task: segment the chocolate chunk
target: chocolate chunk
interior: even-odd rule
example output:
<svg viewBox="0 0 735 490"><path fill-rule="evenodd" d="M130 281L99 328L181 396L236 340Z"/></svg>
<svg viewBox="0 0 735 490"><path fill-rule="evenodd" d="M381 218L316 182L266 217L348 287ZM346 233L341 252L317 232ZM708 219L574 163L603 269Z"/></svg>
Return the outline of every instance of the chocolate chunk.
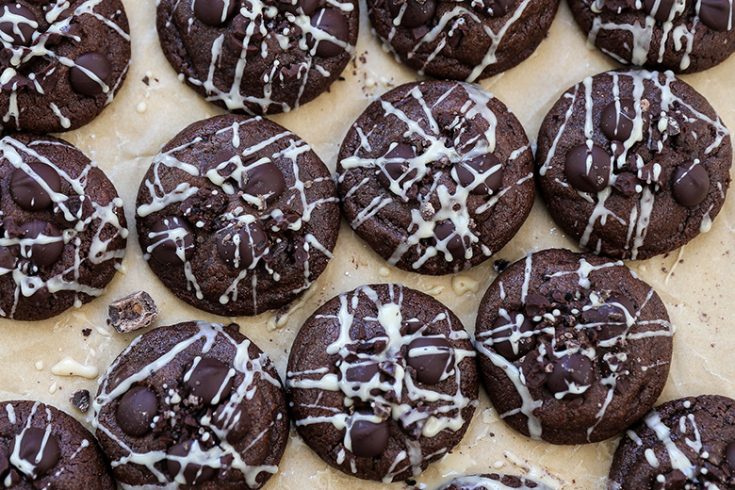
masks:
<svg viewBox="0 0 735 490"><path fill-rule="evenodd" d="M584 192L596 193L607 187L610 175L611 157L604 149L597 145L593 145L591 151L587 145L580 145L571 149L566 155L565 174L568 181L574 188Z"/></svg>
<svg viewBox="0 0 735 490"><path fill-rule="evenodd" d="M70 399L72 405L76 407L81 413L87 413L89 409L90 405L90 392L87 390L79 390L74 393Z"/></svg>
<svg viewBox="0 0 735 490"><path fill-rule="evenodd" d="M380 372L378 363L361 363L356 365L355 365L348 368L345 373L345 377L348 382L367 382L373 379L374 376Z"/></svg>
<svg viewBox="0 0 735 490"><path fill-rule="evenodd" d="M286 187L285 181L282 173L278 167L271 163L266 163L255 167L247 171L247 179L242 190L247 194L263 198L268 203L272 202L280 196L284 191Z"/></svg>
<svg viewBox="0 0 735 490"><path fill-rule="evenodd" d="M625 171L627 172L622 172L617 175L613 186L615 190L624 196L630 197L636 194L637 188L639 184L638 178L635 174Z"/></svg>
<svg viewBox="0 0 735 490"><path fill-rule="evenodd" d="M378 174L378 178L385 187L390 188L391 181L396 181L401 189L409 182L413 181L417 176L419 172L415 168L409 171L409 162L406 161L416 157L416 150L412 145L404 143L399 143L387 152L384 157L386 159L392 159L382 166L383 171Z"/></svg>
<svg viewBox="0 0 735 490"><path fill-rule="evenodd" d="M554 360L553 370L546 380L546 385L552 393L562 393L568 391L572 383L577 387L583 387L588 386L592 383L594 375L594 370L592 362L589 358L581 354L566 355Z"/></svg>
<svg viewBox="0 0 735 490"><path fill-rule="evenodd" d="M21 208L30 211L36 211L48 208L51 204L52 200L48 193L36 179L32 177L22 168L16 168L12 174L10 184L10 192L13 199ZM46 164L38 163L30 163L29 167L52 191L58 193L60 190L61 184L60 177L56 170Z"/></svg>
<svg viewBox="0 0 735 490"><path fill-rule="evenodd" d="M551 302L544 296L538 293L532 292L527 294L525 301L524 310L527 316L531 318L544 315L551 306Z"/></svg>
<svg viewBox="0 0 735 490"><path fill-rule="evenodd" d="M10 468L9 459L8 461L8 456L4 450L0 448L0 478L6 477L5 476Z"/></svg>
<svg viewBox="0 0 735 490"><path fill-rule="evenodd" d="M194 238L187 223L178 217L159 217L150 228L149 237L152 243L148 248L151 258L161 264L172 265L180 264L189 259L194 251Z"/></svg>
<svg viewBox="0 0 735 490"><path fill-rule="evenodd" d="M311 45L318 43L315 55L328 58L337 56L343 53L346 49L341 46L329 40L333 38L346 43L349 37L349 29L347 19L335 8L323 8L311 16L311 26L320 31L320 37L316 40L311 34L307 37ZM327 38L323 38L326 34Z"/></svg>
<svg viewBox="0 0 735 490"><path fill-rule="evenodd" d="M235 444L243 440L248 434L250 428L250 424L244 411L237 409L233 411L231 407L229 409L227 404L220 404L216 409L212 420L215 426L226 431L226 440L231 444Z"/></svg>
<svg viewBox="0 0 735 490"><path fill-rule="evenodd" d="M199 444L195 441L186 441L186 442L178 444L170 448L167 453L170 457L166 459L166 468L169 474L172 478L176 478L177 476L182 476L184 481L188 485L198 485L213 479L217 475L217 470L209 466L199 464L187 461L187 458L194 444ZM181 474L182 465L177 458L183 458L185 464L182 475Z"/></svg>
<svg viewBox="0 0 735 490"><path fill-rule="evenodd" d="M61 231L52 223L39 220L34 220L22 225L22 235L23 241L31 241L31 243L21 245L22 255L30 260L35 265L39 267L45 267L56 263L63 253L64 247L64 243Z"/></svg>
<svg viewBox="0 0 735 490"><path fill-rule="evenodd" d="M702 22L713 30L723 32L732 30L735 25L735 7L730 0L701 0L699 11L699 16Z"/></svg>
<svg viewBox="0 0 735 490"><path fill-rule="evenodd" d="M266 251L269 245L267 236L262 226L259 222L256 221L242 225L233 225L223 229L218 232L216 238L218 255L229 265L237 269L250 268Z"/></svg>
<svg viewBox="0 0 735 490"><path fill-rule="evenodd" d="M141 437L151 430L151 424L158 411L158 401L156 393L149 389L143 386L135 386L125 393L122 397L117 408L116 417L118 424L123 431L127 434L134 437Z"/></svg>
<svg viewBox="0 0 735 490"><path fill-rule="evenodd" d="M107 323L113 327L118 333L126 333L140 329L150 327L157 318L158 314L157 306L151 296L146 291L138 291L113 302L108 307L108 316Z"/></svg>
<svg viewBox="0 0 735 490"><path fill-rule="evenodd" d="M455 260L462 260L465 256L465 247L461 236L455 233L456 229L453 222L449 220L447 220L436 223L434 230L434 235L437 241L437 242L445 240L451 236L451 237L445 244L446 249Z"/></svg>
<svg viewBox="0 0 735 490"><path fill-rule="evenodd" d="M47 434L47 429L43 429L35 427L31 427L22 432L18 454L21 459L29 463L33 468L31 477L36 478L46 474L56 465L60 458L61 454L59 442L56 436L52 434ZM11 453L15 453L15 444L18 440L16 437L11 444Z"/></svg>
<svg viewBox="0 0 735 490"><path fill-rule="evenodd" d="M659 22L664 22L672 20L672 13L677 3L677 0L644 0L644 9Z"/></svg>
<svg viewBox="0 0 735 490"><path fill-rule="evenodd" d="M522 334L535 331L535 327L530 319L524 317L519 328L516 324L516 318L517 314L511 312L511 320L500 317L494 322L492 337L493 340L492 347L495 351L509 361L514 361L522 357L535 348L537 342L534 335L528 336Z"/></svg>
<svg viewBox="0 0 735 490"><path fill-rule="evenodd" d="M498 192L502 186L503 172L500 160L494 155L490 153L462 162L456 165L455 170L452 174L453 178L461 185L465 187L472 187L470 192L477 195L494 194ZM491 171L492 168L494 170L482 180L482 176Z"/></svg>
<svg viewBox="0 0 735 490"><path fill-rule="evenodd" d="M388 0L388 7L392 15L396 18L403 12L400 22L401 26L409 28L418 27L427 24L434 16L436 9L436 4L435 0Z"/></svg>
<svg viewBox="0 0 735 490"><path fill-rule="evenodd" d="M194 15L204 23L210 26L218 26L224 24L233 14L240 4L240 0L195 0L193 6Z"/></svg>
<svg viewBox="0 0 735 490"><path fill-rule="evenodd" d="M636 116L635 100L628 98L622 98L607 105L602 111L600 125L602 132L611 140L621 142L625 142L631 137Z"/></svg>
<svg viewBox="0 0 735 490"><path fill-rule="evenodd" d="M387 421L376 423L366 420L356 420L350 428L350 436L353 454L359 457L363 457L370 458L378 456L387 448L390 434L389 426Z"/></svg>
<svg viewBox="0 0 735 490"><path fill-rule="evenodd" d="M408 346L407 359L408 365L414 368L416 372L416 377L419 382L426 384L435 384L439 382L449 366L453 353L451 346L447 339L443 337L420 337L413 340Z"/></svg>
<svg viewBox="0 0 735 490"><path fill-rule="evenodd" d="M214 358L204 357L199 361L191 372L187 374L184 380L189 389L191 394L202 399L205 404L216 404L226 400L232 388L233 382L233 377L230 373L231 368L222 362Z"/></svg>
<svg viewBox="0 0 735 490"><path fill-rule="evenodd" d="M4 43L10 42L13 46L26 46L30 45L34 34L37 30L38 24L36 16L29 8L18 3L12 4L12 3L3 6L0 12L0 32L3 34L0 37Z"/></svg>
<svg viewBox="0 0 735 490"><path fill-rule="evenodd" d="M731 468L735 469L735 441L728 443L725 449L725 459L727 463Z"/></svg>
<svg viewBox="0 0 735 490"><path fill-rule="evenodd" d="M112 72L112 66L109 59L105 55L94 52L90 52L81 55L75 59L75 65L70 70L70 82L72 87L77 93L91 97L99 95L103 93L106 85L109 88ZM90 72L95 78L90 76Z"/></svg>
<svg viewBox="0 0 735 490"><path fill-rule="evenodd" d="M635 318L636 314L636 310L631 301L624 297L619 295L614 295L607 299L605 303L595 308L583 311L581 317L583 322L590 324L601 324L595 327L599 333L597 337L601 340L608 340L619 336L623 334L627 328L628 315Z"/></svg>
<svg viewBox="0 0 735 490"><path fill-rule="evenodd" d="M705 200L709 191L710 185L710 179L707 171L702 164L695 164L688 167L682 166L675 169L672 186L672 191L674 199L683 206L691 208L697 206Z"/></svg>

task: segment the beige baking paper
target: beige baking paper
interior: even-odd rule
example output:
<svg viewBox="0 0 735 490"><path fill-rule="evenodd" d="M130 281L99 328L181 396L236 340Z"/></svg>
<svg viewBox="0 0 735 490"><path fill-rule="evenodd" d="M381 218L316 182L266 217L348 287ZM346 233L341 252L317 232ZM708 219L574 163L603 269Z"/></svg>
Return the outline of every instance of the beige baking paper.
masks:
<svg viewBox="0 0 735 490"><path fill-rule="evenodd" d="M495 277L491 260L465 273L442 278L405 273L389 266L359 240L345 223L328 269L287 314L266 313L254 318L223 318L203 313L178 300L162 286L143 260L134 230L134 202L139 184L153 157L165 143L188 124L220 113L181 82L160 51L155 28L155 2L151 0L126 0L126 7L132 30L133 58L127 81L111 106L88 127L63 135L107 171L123 199L131 231L123 268L100 299L47 321L27 323L0 320L0 398L42 399L82 419L68 401L74 391L85 388L96 393L96 379L134 336L117 334L105 323L108 302L142 288L152 295L161 309L160 325L195 319L239 323L245 333L273 358L282 376L285 369L289 347L303 320L328 298L368 282L398 282L433 295L456 312L470 331L474 330L475 310L485 289ZM731 252L735 235L735 196L730 196L711 230L682 249L663 257L629 264L663 297L676 328L674 359L662 401L686 395L713 393L735 397L735 323L732 319L735 296L735 266ZM617 441L565 448L530 440L507 429L484 395L462 444L418 478L430 488L457 474L494 471L530 473L555 487L581 489L602 488ZM363 2L361 30L356 61L344 71L345 81L334 83L330 92L292 113L272 118L306 140L333 171L338 147L348 127L374 97L398 84L418 78L413 72L395 62L371 34ZM588 47L564 2L548 38L531 58L513 70L482 83L514 111L534 141L543 116L564 90L584 77L614 67L608 59ZM268 482L266 489L377 489L385 486L354 479L328 467L293 433L277 474ZM533 212L517 236L495 257L515 261L529 252L554 246L575 247L554 225L538 198ZM735 129L735 57L706 73L683 77L709 99L729 127ZM89 338L81 334L85 328L93 329ZM149 86L141 81L148 75Z"/></svg>

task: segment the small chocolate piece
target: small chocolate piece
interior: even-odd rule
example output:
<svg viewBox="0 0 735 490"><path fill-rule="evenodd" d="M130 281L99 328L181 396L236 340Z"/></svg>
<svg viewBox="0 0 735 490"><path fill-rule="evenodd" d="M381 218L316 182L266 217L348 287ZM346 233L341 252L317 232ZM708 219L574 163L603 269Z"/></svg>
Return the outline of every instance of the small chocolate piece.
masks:
<svg viewBox="0 0 735 490"><path fill-rule="evenodd" d="M313 36L309 36L312 44L318 42L316 53L317 56L330 58L338 56L344 52L344 48L328 39L335 38L340 41L347 43L350 35L349 25L347 20L338 8L323 8L315 13L311 18L311 26L323 32L321 36L315 40ZM326 34L329 38L325 39L321 38Z"/></svg>
<svg viewBox="0 0 735 490"><path fill-rule="evenodd" d="M456 233L456 228L453 222L449 220L436 223L434 230L434 235L437 241L440 242L449 238L446 244L446 248L454 260L464 260L466 251L461 235Z"/></svg>
<svg viewBox="0 0 735 490"><path fill-rule="evenodd" d="M600 125L602 131L610 140L623 142L629 139L632 133L636 116L635 101L629 98L624 98L613 101L602 110Z"/></svg>
<svg viewBox="0 0 735 490"><path fill-rule="evenodd" d="M158 400L155 392L143 386L134 386L123 395L119 403L116 413L117 422L121 429L127 434L134 437L139 437L144 435L151 430L151 424L158 411Z"/></svg>
<svg viewBox="0 0 735 490"><path fill-rule="evenodd" d="M90 393L88 390L84 389L75 392L70 399L72 405L76 407L81 413L85 413L89 410L90 404Z"/></svg>
<svg viewBox="0 0 735 490"><path fill-rule="evenodd" d="M219 360L209 357L204 357L198 361L193 369L185 376L184 380L192 395L202 399L205 404L217 404L227 399L233 384L233 377L235 372Z"/></svg>
<svg viewBox="0 0 735 490"><path fill-rule="evenodd" d="M474 158L466 162L462 162L457 165L453 177L463 186L471 188L471 193L478 195L495 194L501 189L503 178L503 170L501 162L495 155L490 153ZM483 179L482 176L491 171L493 168L492 172Z"/></svg>
<svg viewBox="0 0 735 490"><path fill-rule="evenodd" d="M372 458L381 455L387 447L390 435L389 427L388 423L384 421L377 423L366 420L356 420L350 429L350 436L352 447L352 453L359 457Z"/></svg>
<svg viewBox="0 0 735 490"><path fill-rule="evenodd" d="M0 11L0 32L3 34L0 37L4 43L10 42L10 44L17 46L27 46L31 43L33 36L37 31L38 25L37 19L33 11L19 3L3 5Z"/></svg>
<svg viewBox="0 0 735 490"><path fill-rule="evenodd" d="M710 188L710 177L703 165L695 163L688 167L684 166L677 167L674 173L672 187L672 193L675 200L683 206L690 208L695 207L705 200Z"/></svg>
<svg viewBox="0 0 735 490"><path fill-rule="evenodd" d="M672 20L672 14L677 3L677 0L644 0L644 9L659 22L666 22Z"/></svg>
<svg viewBox="0 0 735 490"><path fill-rule="evenodd" d="M272 202L278 198L283 193L286 188L285 180L282 173L274 163L265 163L257 166L247 171L247 180L242 190L247 194L262 198L268 203Z"/></svg>
<svg viewBox="0 0 735 490"><path fill-rule="evenodd" d="M393 16L397 19L400 14L400 25L404 27L411 28L418 27L427 24L434 16L436 9L436 4L435 0L388 0L388 7Z"/></svg>
<svg viewBox="0 0 735 490"><path fill-rule="evenodd" d="M247 269L254 265L259 258L267 251L269 245L268 238L262 226L259 222L255 221L241 226L234 225L219 231L216 236L217 242L217 250L220 257L230 266L237 269Z"/></svg>
<svg viewBox="0 0 735 490"><path fill-rule="evenodd" d="M515 323L517 314L511 314L511 322L502 317L498 317L493 327L492 340L493 338L492 348L499 354L510 361L514 361L522 357L536 347L536 341L533 335L524 335L534 331L534 325L530 319L524 317L520 327Z"/></svg>
<svg viewBox="0 0 735 490"><path fill-rule="evenodd" d="M151 258L161 264L170 265L178 265L189 259L195 248L194 238L188 224L181 218L174 216L165 216L163 217L158 217L150 229L148 242L151 243L146 249L150 254Z"/></svg>
<svg viewBox="0 0 735 490"><path fill-rule="evenodd" d="M195 0L193 6L194 16L209 26L219 26L226 22L234 13L240 4L240 0Z"/></svg>
<svg viewBox="0 0 735 490"><path fill-rule="evenodd" d="M30 176L23 168L16 168L12 174L10 184L10 192L13 199L19 206L28 211L38 211L48 208L52 202L51 198L48 193L40 183L35 178ZM59 174L51 167L45 164L35 162L28 165L33 172L54 192L59 192L61 185Z"/></svg>
<svg viewBox="0 0 735 490"><path fill-rule="evenodd" d="M731 0L701 0L699 8L699 16L704 24L715 31L726 32L733 30L735 26L735 6Z"/></svg>
<svg viewBox="0 0 735 490"><path fill-rule="evenodd" d="M158 316L158 309L152 297L146 291L138 291L112 302L108 307L108 316L107 323L113 327L119 333L127 333L144 328L150 327L156 320Z"/></svg>
<svg viewBox="0 0 735 490"><path fill-rule="evenodd" d="M20 458L28 463L32 466L31 475L35 478L45 475L58 463L61 455L61 451L58 438L50 432L51 426L45 429L34 427L28 428L21 433L20 438L20 446L18 450L18 454ZM11 453L15 451L15 444L19 443L16 436L11 446Z"/></svg>
<svg viewBox="0 0 735 490"><path fill-rule="evenodd" d="M419 382L430 385L438 383L449 367L453 355L451 345L447 339L443 337L419 337L412 341L408 347L408 365L414 368L416 372L416 377Z"/></svg>
<svg viewBox="0 0 735 490"><path fill-rule="evenodd" d="M566 396L576 394L575 389L583 389L589 386L594 379L593 365L591 360L586 356L582 354L574 354L570 355L565 355L553 361L553 370L547 379L546 384L552 393L558 394L570 391Z"/></svg>
<svg viewBox="0 0 735 490"><path fill-rule="evenodd" d="M108 91L109 87L109 83L112 75L112 65L109 59L105 55L95 52L91 52L80 55L75 61L75 65L70 70L70 82L72 87L77 93L91 97L94 97Z"/></svg>
<svg viewBox="0 0 735 490"><path fill-rule="evenodd" d="M583 192L596 193L607 187L609 181L611 162L611 157L604 149L597 145L593 145L591 149L585 144L574 147L568 152L566 157L565 174L570 184L576 189Z"/></svg>
<svg viewBox="0 0 735 490"><path fill-rule="evenodd" d="M178 459L180 458L187 461L187 457L195 445L200 445L195 441L187 441L171 447L168 451L168 458L166 461L166 468L171 478L178 482L181 476L187 485L198 485L211 480L216 476L217 470L212 467L191 462L187 462L183 470L183 476L181 470L182 466Z"/></svg>
<svg viewBox="0 0 735 490"><path fill-rule="evenodd" d="M27 223L22 226L23 234L22 238L29 243L21 245L21 252L23 256L29 259L38 267L46 267L56 263L63 253L64 247L64 242L61 231L52 223L39 220L35 220Z"/></svg>

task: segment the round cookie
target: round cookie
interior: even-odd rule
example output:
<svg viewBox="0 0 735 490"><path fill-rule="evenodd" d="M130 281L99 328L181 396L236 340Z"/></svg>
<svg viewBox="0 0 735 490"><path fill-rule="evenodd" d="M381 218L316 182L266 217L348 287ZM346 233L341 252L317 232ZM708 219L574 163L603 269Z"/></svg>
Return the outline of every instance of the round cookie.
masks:
<svg viewBox="0 0 735 490"><path fill-rule="evenodd" d="M251 489L259 488L276 472L288 438L289 428L285 399L279 377L270 359L253 343L239 332L236 324L226 326L202 322L187 322L153 330L137 338L113 363L101 381L99 390L93 404L96 432L103 449L111 461L116 480L127 487L164 488L196 488L204 490Z"/></svg>
<svg viewBox="0 0 735 490"><path fill-rule="evenodd" d="M533 158L527 137L521 124L503 103L477 86L459 82L428 81L403 85L385 94L370 105L350 128L340 149L338 167L338 188L344 213L351 226L375 251L394 265L405 270L427 274L447 274L469 268L486 260L505 245L514 235L528 216L534 201Z"/></svg>
<svg viewBox="0 0 735 490"><path fill-rule="evenodd" d="M358 0L173 0L161 0L157 5L157 29L164 53L180 78L208 100L231 111L252 114L271 114L293 110L317 97L337 79L354 54L359 25Z"/></svg>
<svg viewBox="0 0 735 490"><path fill-rule="evenodd" d="M308 288L327 266L338 235L340 218L335 185L327 168L307 144L291 132L268 120L257 117L226 115L194 123L178 134L154 160L140 187L137 200L137 230L144 256L155 273L176 296L198 308L225 316L252 315L287 304Z"/></svg>
<svg viewBox="0 0 735 490"><path fill-rule="evenodd" d="M618 62L662 70L670 70L681 73L690 73L705 70L722 62L735 51L735 3L731 0L639 0L635 1L605 0L569 0L569 6L578 24L587 33L589 42Z"/></svg>
<svg viewBox="0 0 735 490"><path fill-rule="evenodd" d="M472 82L498 74L519 64L531 55L546 36L558 9L560 0L368 0L368 11L372 25L384 44L403 62L423 75L444 79L461 80Z"/></svg>
<svg viewBox="0 0 735 490"><path fill-rule="evenodd" d="M425 294L394 284L364 286L334 298L323 305L305 322L294 341L289 358L286 384L292 418L303 440L328 464L350 475L386 483L405 480L415 476L458 444L465 432L477 405L478 385L474 350L467 334L458 318L442 304Z"/></svg>
<svg viewBox="0 0 735 490"><path fill-rule="evenodd" d="M104 456L92 434L71 416L49 405L31 401L0 401L0 478L3 488L26 489L63 489L82 488L92 490L112 490L116 488Z"/></svg>
<svg viewBox="0 0 735 490"><path fill-rule="evenodd" d="M498 474L486 474L482 475L474 475L457 477L438 489L440 490L550 490L550 487L522 477L512 475Z"/></svg>
<svg viewBox="0 0 735 490"><path fill-rule="evenodd" d="M620 442L611 467L608 486L611 490L634 489L716 489L735 488L735 400L722 396L705 395L670 401L658 406L624 436Z"/></svg>
<svg viewBox="0 0 735 490"><path fill-rule="evenodd" d="M78 307L102 294L106 285L111 281L124 256L127 233L123 204L114 186L100 169L75 147L64 141L52 137L16 134L3 137L0 143L0 316L17 320L40 320L52 317L73 306Z"/></svg>
<svg viewBox="0 0 735 490"><path fill-rule="evenodd" d="M75 129L91 121L111 102L126 76L131 54L128 22L122 2L118 0L71 0L67 2L43 2L36 0L3 1L0 7L0 42L4 51L0 59L0 129L48 133Z"/></svg>
<svg viewBox="0 0 735 490"><path fill-rule="evenodd" d="M496 278L481 301L476 324L476 347L479 353L481 378L495 408L506 423L527 436L557 444L579 444L601 441L619 434L651 409L666 383L672 354L672 329L665 306L652 288L636 278L621 262L610 262L594 255L576 254L566 250L552 249L532 254L510 266Z"/></svg>
<svg viewBox="0 0 735 490"><path fill-rule="evenodd" d="M708 231L722 206L729 186L732 149L729 133L709 103L691 87L678 79L670 72L627 71L603 73L586 79L568 90L554 106L544 120L538 138L537 162L540 188L550 213L559 226L584 248L606 256L627 259L644 259L679 248L701 233Z"/></svg>

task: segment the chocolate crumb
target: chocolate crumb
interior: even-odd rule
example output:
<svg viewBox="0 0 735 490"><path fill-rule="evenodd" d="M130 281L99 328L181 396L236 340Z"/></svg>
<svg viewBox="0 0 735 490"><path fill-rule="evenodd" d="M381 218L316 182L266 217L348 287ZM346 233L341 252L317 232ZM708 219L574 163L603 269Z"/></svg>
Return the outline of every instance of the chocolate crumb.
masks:
<svg viewBox="0 0 735 490"><path fill-rule="evenodd" d="M126 333L151 326L158 316L158 310L154 301L148 293L143 291L138 291L116 301L110 304L108 308L108 324L115 328L119 333Z"/></svg>
<svg viewBox="0 0 735 490"><path fill-rule="evenodd" d="M70 400L73 405L82 413L87 413L89 409L90 405L90 391L86 390L79 390L73 394Z"/></svg>
<svg viewBox="0 0 735 490"><path fill-rule="evenodd" d="M88 337L91 335L92 331L92 329L90 328L85 328L82 330L82 334L84 337Z"/></svg>

